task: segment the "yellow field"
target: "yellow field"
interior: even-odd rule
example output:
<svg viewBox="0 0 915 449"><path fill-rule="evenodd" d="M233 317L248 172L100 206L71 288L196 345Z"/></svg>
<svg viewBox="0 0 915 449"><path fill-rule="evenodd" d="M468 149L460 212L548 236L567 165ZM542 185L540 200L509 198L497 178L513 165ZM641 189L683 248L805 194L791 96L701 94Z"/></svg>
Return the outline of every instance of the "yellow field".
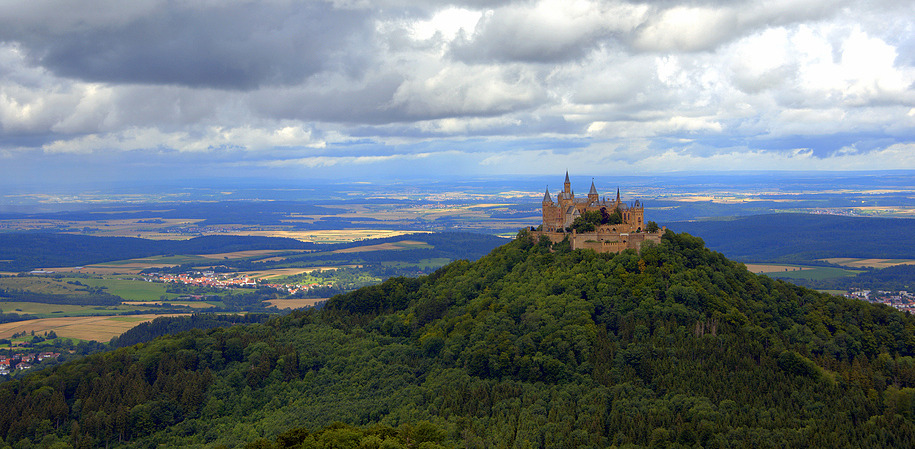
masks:
<svg viewBox="0 0 915 449"><path fill-rule="evenodd" d="M176 314L160 315L146 314L144 315L69 317L39 319L0 324L0 338L11 338L14 333L23 332L29 333L34 330L36 334L53 330L59 337L74 338L85 340L93 340L103 342L109 341L112 337L117 336L143 322L150 321L158 317L187 315L189 314Z"/></svg>
<svg viewBox="0 0 915 449"><path fill-rule="evenodd" d="M329 298L302 298L298 299L279 299L264 301L269 304L277 307L280 309L296 309L314 306L318 302L324 301Z"/></svg>
<svg viewBox="0 0 915 449"><path fill-rule="evenodd" d="M799 267L784 265L760 264L745 264L746 268L753 273L770 273L775 272L796 271L809 270L813 268L808 267Z"/></svg>
<svg viewBox="0 0 915 449"><path fill-rule="evenodd" d="M830 258L828 259L820 259L827 262L844 266L855 268L861 268L865 267L876 268L885 268L897 265L915 265L915 260L907 259L868 259L846 258Z"/></svg>

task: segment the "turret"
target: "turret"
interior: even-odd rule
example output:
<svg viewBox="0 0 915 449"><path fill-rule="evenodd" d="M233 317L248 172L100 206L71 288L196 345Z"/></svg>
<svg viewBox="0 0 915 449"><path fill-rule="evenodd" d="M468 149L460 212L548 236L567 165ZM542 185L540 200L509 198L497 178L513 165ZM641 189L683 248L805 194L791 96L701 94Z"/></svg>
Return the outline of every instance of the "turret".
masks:
<svg viewBox="0 0 915 449"><path fill-rule="evenodd" d="M594 180L592 178L592 182L590 190L587 196L589 204L597 203L599 200L599 195L594 184Z"/></svg>
<svg viewBox="0 0 915 449"><path fill-rule="evenodd" d="M564 191L567 195L571 193L571 185L570 183L568 171L567 171L565 176L564 187Z"/></svg>
<svg viewBox="0 0 915 449"><path fill-rule="evenodd" d="M551 197L547 187L543 198L542 203L544 206L553 204L553 201Z"/></svg>

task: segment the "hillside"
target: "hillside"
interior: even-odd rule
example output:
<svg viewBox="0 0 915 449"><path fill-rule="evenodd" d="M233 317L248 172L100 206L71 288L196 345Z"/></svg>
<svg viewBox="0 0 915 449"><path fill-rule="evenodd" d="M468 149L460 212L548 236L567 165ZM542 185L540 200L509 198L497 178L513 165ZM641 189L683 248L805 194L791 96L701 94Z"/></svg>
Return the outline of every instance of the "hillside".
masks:
<svg viewBox="0 0 915 449"><path fill-rule="evenodd" d="M701 239L669 231L658 245L615 255L576 251L535 241L522 232L519 238L475 262L457 261L419 279L399 278L332 298L324 309L298 312L260 324L188 332L72 362L0 386L0 435L10 445L142 447L156 446L345 447L678 447L911 447L915 442L915 318L884 307L826 295L749 273L743 266L705 248Z"/></svg>
<svg viewBox="0 0 915 449"><path fill-rule="evenodd" d="M234 260L229 262L242 269L254 266L262 269L279 266L293 266L297 263L334 263L345 262L374 263L393 260L419 260L423 258L477 259L506 240L491 235L455 232L410 234L403 236L333 244L317 244L289 238L250 236L218 235L197 237L187 240L156 240L127 237L101 237L81 235L33 232L29 233L0 233L0 271L28 271L36 268L74 266L168 254L207 254L254 250L307 250L315 252L288 256L281 261L267 262L263 260ZM391 251L374 251L370 254L361 254L357 260L352 254L327 254L333 251L367 245L376 245L404 240L419 240L432 246L417 250L399 251L392 257Z"/></svg>
<svg viewBox="0 0 915 449"><path fill-rule="evenodd" d="M915 259L915 234L910 231L915 228L915 219L856 217L791 213L747 216L724 221L703 221L666 223L667 227L702 237L709 248L719 251L736 260L747 262L809 262L832 257L902 259Z"/></svg>

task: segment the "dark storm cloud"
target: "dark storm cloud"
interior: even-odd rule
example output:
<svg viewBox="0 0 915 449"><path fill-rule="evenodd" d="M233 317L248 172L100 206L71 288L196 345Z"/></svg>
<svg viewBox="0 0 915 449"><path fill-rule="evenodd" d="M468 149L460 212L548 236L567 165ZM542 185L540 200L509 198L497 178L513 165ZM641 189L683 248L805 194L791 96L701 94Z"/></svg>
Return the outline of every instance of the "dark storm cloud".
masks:
<svg viewBox="0 0 915 449"><path fill-rule="evenodd" d="M39 4L31 11L25 5L0 14L0 40L17 42L33 62L61 76L96 82L162 84L239 89L249 89L265 85L294 84L320 71L359 72L370 56L372 25L365 11L334 9L330 4L322 2L255 3L231 3L207 8L181 3L164 3L120 16L89 17L94 9L103 10L106 4L86 5L85 19L77 17L70 21L43 15L57 13L51 9L43 13Z"/></svg>

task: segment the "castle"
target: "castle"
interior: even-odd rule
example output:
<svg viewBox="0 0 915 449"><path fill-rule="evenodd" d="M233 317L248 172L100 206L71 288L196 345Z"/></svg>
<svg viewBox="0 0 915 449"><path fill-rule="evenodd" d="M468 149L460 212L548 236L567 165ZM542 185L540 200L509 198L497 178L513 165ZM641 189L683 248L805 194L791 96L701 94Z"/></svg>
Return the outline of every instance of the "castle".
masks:
<svg viewBox="0 0 915 449"><path fill-rule="evenodd" d="M536 236L545 236L555 243L568 239L573 249L592 249L598 252L619 252L629 248L638 250L645 241L659 242L661 234L667 229L658 229L653 223L649 224L644 221L644 206L637 200L630 204L622 203L618 188L615 200L600 197L592 180L590 191L585 198L576 198L572 189L567 171L563 191L558 193L554 201L547 188L542 201L542 225L532 233Z"/></svg>

